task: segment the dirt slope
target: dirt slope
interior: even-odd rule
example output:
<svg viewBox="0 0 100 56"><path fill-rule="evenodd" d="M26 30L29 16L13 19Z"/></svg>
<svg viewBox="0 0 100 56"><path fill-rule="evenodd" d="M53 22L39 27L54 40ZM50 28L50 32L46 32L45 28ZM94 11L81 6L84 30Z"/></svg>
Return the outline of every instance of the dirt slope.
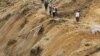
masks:
<svg viewBox="0 0 100 56"><path fill-rule="evenodd" d="M55 0L54 6L55 5L56 5L58 9L58 16L54 18L50 17L48 14L48 12L45 12L43 5L40 0L6 0L0 0L0 56L39 56L40 53L40 56L100 56L100 32L97 32L97 34L92 34L91 29L91 27L93 27L96 25L100 26L100 0L61 0ZM82 10L81 11L81 19L79 23L76 23L74 15L74 12L78 9ZM39 34L38 33L41 26L43 26L44 30L43 33ZM52 22L49 20L54 19L58 20L56 22ZM41 50L37 51L37 46L41 47ZM36 53L38 54L35 54Z"/></svg>

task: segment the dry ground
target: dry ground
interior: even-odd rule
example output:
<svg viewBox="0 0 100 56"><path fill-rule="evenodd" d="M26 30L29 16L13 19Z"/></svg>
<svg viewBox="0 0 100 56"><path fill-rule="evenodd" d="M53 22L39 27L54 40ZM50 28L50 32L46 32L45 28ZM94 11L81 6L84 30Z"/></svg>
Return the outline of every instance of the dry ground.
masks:
<svg viewBox="0 0 100 56"><path fill-rule="evenodd" d="M54 5L56 5L58 9L58 16L53 19L59 19L61 20L54 23L50 23L50 20L53 18L48 15L48 12L45 12L43 5L40 0L30 0L26 1L22 0L0 0L0 37L0 56L38 56L31 52L32 49L36 49L36 47L40 46L42 49L42 53L41 51L40 56L100 56L100 33L98 33L94 35L92 34L90 28L96 25L100 26L100 0L61 0L56 0ZM81 11L81 19L79 23L76 23L75 21L74 12L78 9L82 10ZM44 30L43 34L38 35L39 26L40 26L43 25L44 29Z"/></svg>

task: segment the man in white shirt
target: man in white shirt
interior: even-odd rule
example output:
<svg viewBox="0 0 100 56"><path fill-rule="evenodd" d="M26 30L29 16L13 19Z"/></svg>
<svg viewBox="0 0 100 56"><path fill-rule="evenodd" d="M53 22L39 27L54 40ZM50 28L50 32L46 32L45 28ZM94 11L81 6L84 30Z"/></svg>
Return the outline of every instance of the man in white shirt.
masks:
<svg viewBox="0 0 100 56"><path fill-rule="evenodd" d="M52 13L53 17L57 16L57 8L55 7L53 7Z"/></svg>
<svg viewBox="0 0 100 56"><path fill-rule="evenodd" d="M80 10L76 11L75 15L77 23L78 21L79 23L80 15L80 11L78 11Z"/></svg>

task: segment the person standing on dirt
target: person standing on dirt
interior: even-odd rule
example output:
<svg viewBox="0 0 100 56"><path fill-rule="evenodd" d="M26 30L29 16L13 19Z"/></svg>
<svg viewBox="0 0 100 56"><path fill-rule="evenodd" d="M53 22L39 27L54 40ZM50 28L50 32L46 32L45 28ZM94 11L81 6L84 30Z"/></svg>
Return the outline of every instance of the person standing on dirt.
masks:
<svg viewBox="0 0 100 56"><path fill-rule="evenodd" d="M79 23L80 17L80 10L76 11L75 15L77 23L78 21Z"/></svg>
<svg viewBox="0 0 100 56"><path fill-rule="evenodd" d="M45 10L47 10L49 2L47 1L49 0L44 0L44 4Z"/></svg>
<svg viewBox="0 0 100 56"><path fill-rule="evenodd" d="M50 4L49 9L49 13L51 17L52 13L53 8Z"/></svg>
<svg viewBox="0 0 100 56"><path fill-rule="evenodd" d="M53 17L57 16L57 8L55 7L53 7L52 13Z"/></svg>

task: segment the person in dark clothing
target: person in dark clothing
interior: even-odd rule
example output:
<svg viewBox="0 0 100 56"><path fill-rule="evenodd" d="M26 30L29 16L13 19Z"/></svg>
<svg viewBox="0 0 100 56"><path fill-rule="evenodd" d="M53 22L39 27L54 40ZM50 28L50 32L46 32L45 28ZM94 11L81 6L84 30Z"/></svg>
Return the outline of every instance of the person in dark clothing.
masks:
<svg viewBox="0 0 100 56"><path fill-rule="evenodd" d="M47 1L49 0L44 0L44 4L45 10L47 10L49 2Z"/></svg>
<svg viewBox="0 0 100 56"><path fill-rule="evenodd" d="M52 14L53 7L51 6L49 6L49 11L50 17Z"/></svg>
<svg viewBox="0 0 100 56"><path fill-rule="evenodd" d="M56 10L55 14L57 17L57 8L55 8L55 12Z"/></svg>

